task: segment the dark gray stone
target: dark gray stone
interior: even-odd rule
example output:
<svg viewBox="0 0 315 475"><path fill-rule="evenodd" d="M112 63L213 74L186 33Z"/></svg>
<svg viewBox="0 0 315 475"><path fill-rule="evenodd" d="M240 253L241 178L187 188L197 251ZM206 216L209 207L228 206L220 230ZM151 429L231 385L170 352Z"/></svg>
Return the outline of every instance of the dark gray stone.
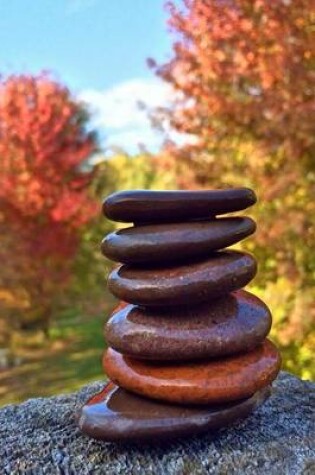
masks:
<svg viewBox="0 0 315 475"><path fill-rule="evenodd" d="M128 227L108 234L103 240L101 246L102 253L110 259L119 262L129 264L142 264L148 266L152 263L186 262L190 259L209 255L210 251L226 248L238 242L256 231L256 223L249 217L230 217L204 221L162 224Z"/></svg>
<svg viewBox="0 0 315 475"><path fill-rule="evenodd" d="M198 475L215 474L262 475L310 475L315 473L315 443L314 422L315 384L301 380L289 374L282 373L274 384L273 395L264 405L242 423L217 433L190 438L180 442L169 443L165 446L123 446L95 441L81 434L75 423L74 413L90 396L102 388L103 383L94 383L74 394L49 398L32 399L20 405L10 405L0 410L0 474L52 474L161 475L180 475L187 474Z"/></svg>
<svg viewBox="0 0 315 475"><path fill-rule="evenodd" d="M107 218L115 221L141 223L155 223L206 219L214 216L245 209L254 204L257 199L254 191L247 188L229 188L231 189L207 190L199 190L191 191L187 190L167 191L135 190L127 190L114 193L107 197L103 203L103 213Z"/></svg>

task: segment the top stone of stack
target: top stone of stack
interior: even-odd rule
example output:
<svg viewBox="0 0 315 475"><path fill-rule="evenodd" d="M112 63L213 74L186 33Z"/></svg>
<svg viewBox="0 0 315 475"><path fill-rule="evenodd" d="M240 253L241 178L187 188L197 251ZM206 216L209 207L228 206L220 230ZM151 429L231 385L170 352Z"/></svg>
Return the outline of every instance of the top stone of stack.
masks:
<svg viewBox="0 0 315 475"><path fill-rule="evenodd" d="M115 193L106 198L103 204L103 214L109 219L114 221L132 223L156 223L186 221L208 219L215 216L242 210L248 208L256 202L256 195L251 189L245 188L197 191L148 191L144 190L126 191Z"/></svg>

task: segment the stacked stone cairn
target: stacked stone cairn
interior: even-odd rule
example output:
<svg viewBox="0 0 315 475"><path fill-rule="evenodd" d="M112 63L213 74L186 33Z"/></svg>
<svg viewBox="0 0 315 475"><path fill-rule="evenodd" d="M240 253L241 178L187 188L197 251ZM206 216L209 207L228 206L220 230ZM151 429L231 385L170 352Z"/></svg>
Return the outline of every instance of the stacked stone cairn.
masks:
<svg viewBox="0 0 315 475"><path fill-rule="evenodd" d="M232 212L243 210L257 202L255 192L246 188L197 191L124 191L109 196L103 203L103 214L111 220L135 224L105 236L102 245L102 253L110 259L121 264L112 271L108 279L108 288L121 302L107 323L105 333L109 348L104 354L103 367L111 381L100 394L96 395L81 408L79 415L79 425L82 431L93 437L107 441L155 441L195 434L224 427L248 415L270 395L270 386L280 370L280 356L274 345L266 339L271 327L271 314L266 305L254 295L242 289L254 278L257 268L256 259L248 253L225 249L255 232L255 222L247 217L216 217Z"/></svg>

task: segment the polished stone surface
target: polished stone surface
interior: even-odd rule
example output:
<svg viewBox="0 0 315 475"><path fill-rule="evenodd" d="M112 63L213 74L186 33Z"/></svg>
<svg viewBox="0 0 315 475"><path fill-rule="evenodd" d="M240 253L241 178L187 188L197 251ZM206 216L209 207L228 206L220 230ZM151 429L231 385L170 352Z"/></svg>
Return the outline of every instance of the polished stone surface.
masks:
<svg viewBox="0 0 315 475"><path fill-rule="evenodd" d="M203 358L216 357L249 351L261 344L271 329L271 315L269 309L260 299L245 291L237 291L213 302L179 309L150 309L129 304L115 312L105 326L105 337L109 346L123 354L137 358L160 360L193 360Z"/></svg>
<svg viewBox="0 0 315 475"><path fill-rule="evenodd" d="M123 388L144 396L159 400L182 404L202 404L221 403L245 398L250 396L260 389L270 384L275 378L280 370L281 360L279 352L271 342L266 340L262 345L249 353L225 357L218 360L213 360L181 363L177 362L170 362L164 363L139 360L124 356L110 348L104 353L103 364L105 372L113 382Z"/></svg>
<svg viewBox="0 0 315 475"><path fill-rule="evenodd" d="M194 260L186 264L166 266L152 266L148 269L144 267L123 265L113 270L108 279L108 287L111 293L121 300L138 305L157 306L174 306L199 303L217 298L232 291L242 288L250 282L256 274L257 266L255 258L249 254L233 251L213 252L207 259Z"/></svg>
<svg viewBox="0 0 315 475"><path fill-rule="evenodd" d="M256 202L256 197L255 192L247 188L236 188L234 189L211 190L195 191L149 191L145 190L127 191L122 191L111 195L106 198L103 204L103 212L106 217L114 221L127 222L167 222L196 219L208 219L213 216L227 213L242 210L252 205Z"/></svg>
<svg viewBox="0 0 315 475"><path fill-rule="evenodd" d="M208 255L210 251L221 249L236 243L255 232L256 226L252 219L245 217L233 217L216 219L211 221L191 222L138 226L122 229L109 234L104 239L101 246L102 252L108 258L115 261L129 264L140 263L183 261L190 258Z"/></svg>
<svg viewBox="0 0 315 475"><path fill-rule="evenodd" d="M207 431L214 431L222 427L226 427L248 415L264 402L270 396L270 387L266 387L247 399L222 405L195 407L174 405L157 402L128 392L110 382L101 392L90 399L80 410L78 414L78 423L81 431L94 438L106 441L133 442L137 441L154 442L185 436L190 436Z"/></svg>

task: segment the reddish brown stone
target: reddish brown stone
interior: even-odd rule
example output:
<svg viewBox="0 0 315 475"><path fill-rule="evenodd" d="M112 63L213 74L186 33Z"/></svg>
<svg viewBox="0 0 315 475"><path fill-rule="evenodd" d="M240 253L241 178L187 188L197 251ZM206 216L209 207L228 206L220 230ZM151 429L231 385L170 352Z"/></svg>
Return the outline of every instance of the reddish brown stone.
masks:
<svg viewBox="0 0 315 475"><path fill-rule="evenodd" d="M267 399L270 393L269 386L259 391L249 398L220 405L198 407L184 406L162 403L133 394L118 387L110 382L102 392L94 396L80 410L78 416L78 423L81 431L94 438L110 442L116 441L123 442L131 442L140 441L153 443L184 436L190 436L210 430L215 430L227 426L247 416Z"/></svg>
<svg viewBox="0 0 315 475"><path fill-rule="evenodd" d="M271 327L271 315L269 309L260 299L245 291L237 291L213 302L199 305L188 306L180 309L152 309L129 305L116 311L106 325L106 338L108 345L123 354L137 358L160 360L193 360L202 358L217 357L251 350L263 342Z"/></svg>
<svg viewBox="0 0 315 475"><path fill-rule="evenodd" d="M123 388L135 393L155 399L182 404L202 404L221 403L249 397L262 388L270 384L276 377L280 369L281 360L279 352L271 342L267 340L256 349L248 353L222 358L218 360L182 363L161 363L138 360L124 356L110 348L104 353L103 364L105 372L112 381Z"/></svg>
<svg viewBox="0 0 315 475"><path fill-rule="evenodd" d="M106 217L114 221L129 222L164 222L185 221L201 219L208 219L213 216L223 214L230 212L242 210L252 205L256 202L256 197L255 192L247 188L236 188L234 189L211 190L201 191L150 191L144 190L128 191L124 191L112 194L106 198L103 204L103 212Z"/></svg>
<svg viewBox="0 0 315 475"><path fill-rule="evenodd" d="M255 258L249 254L234 251L214 252L205 260L195 260L186 264L160 267L152 267L148 268L124 265L113 270L108 279L108 286L111 293L121 300L138 305L151 306L174 306L199 303L215 299L230 292L241 288L248 284L256 274L257 267Z"/></svg>
<svg viewBox="0 0 315 475"><path fill-rule="evenodd" d="M109 234L103 239L101 247L102 253L110 259L119 262L130 264L184 261L188 259L203 256L208 256L209 252L227 247L243 239L253 233L257 227L251 218L241 217L215 219L211 221L191 222L138 226L122 229Z"/></svg>

